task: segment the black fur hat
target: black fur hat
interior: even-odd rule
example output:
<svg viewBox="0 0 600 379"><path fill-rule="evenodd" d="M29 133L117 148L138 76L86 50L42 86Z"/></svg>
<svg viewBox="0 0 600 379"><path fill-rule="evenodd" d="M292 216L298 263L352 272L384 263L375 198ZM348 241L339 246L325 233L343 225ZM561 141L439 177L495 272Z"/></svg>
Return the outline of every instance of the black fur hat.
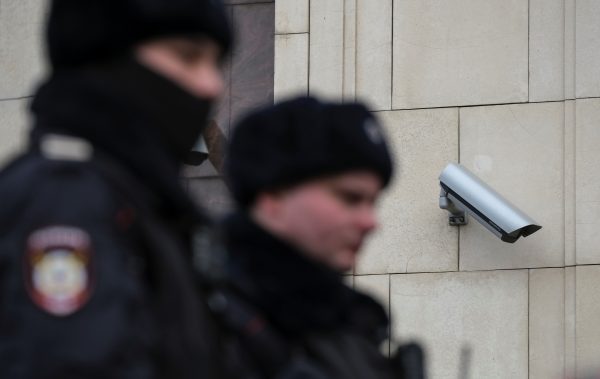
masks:
<svg viewBox="0 0 600 379"><path fill-rule="evenodd" d="M241 207L246 207L252 203L259 192L288 187L315 178L358 169L365 169L376 173L381 179L385 187L392 177L393 165L383 132L373 115L361 104L343 104L323 103L313 98L308 97L290 100L258 111L248 116L241 121L233 132L225 165L227 179L234 197Z"/></svg>
<svg viewBox="0 0 600 379"><path fill-rule="evenodd" d="M122 54L139 42L161 36L208 36L217 42L222 48L224 54L229 50L231 43L231 28L221 0L52 0L47 28L47 43L50 62L54 68L71 67L84 65Z"/></svg>

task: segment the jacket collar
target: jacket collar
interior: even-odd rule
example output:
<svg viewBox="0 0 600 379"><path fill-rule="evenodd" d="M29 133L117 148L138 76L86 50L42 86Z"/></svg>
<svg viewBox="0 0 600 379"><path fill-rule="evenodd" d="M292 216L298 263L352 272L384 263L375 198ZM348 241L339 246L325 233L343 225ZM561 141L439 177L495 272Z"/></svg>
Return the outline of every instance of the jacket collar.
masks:
<svg viewBox="0 0 600 379"><path fill-rule="evenodd" d="M81 69L56 73L38 89L32 105L35 121L30 137L30 150L34 152L40 151L40 145L46 136L53 135L72 136L89 142L93 147L96 155L108 158L126 170L148 190L156 201L153 207L163 218L186 227L194 224L206 222L207 218L195 205L180 185L180 165L168 151L157 130L144 110L129 97L123 95L114 86L95 71Z"/></svg>
<svg viewBox="0 0 600 379"><path fill-rule="evenodd" d="M304 335L308 332L320 332L343 329L351 329L357 331L378 342L387 337L388 319L382 307L371 298L355 291L344 284L342 276L330 269L311 260L291 245L267 232L259 226L245 213L236 213L225 221L225 236L231 259L230 275L235 287L275 325L285 334L292 338Z"/></svg>

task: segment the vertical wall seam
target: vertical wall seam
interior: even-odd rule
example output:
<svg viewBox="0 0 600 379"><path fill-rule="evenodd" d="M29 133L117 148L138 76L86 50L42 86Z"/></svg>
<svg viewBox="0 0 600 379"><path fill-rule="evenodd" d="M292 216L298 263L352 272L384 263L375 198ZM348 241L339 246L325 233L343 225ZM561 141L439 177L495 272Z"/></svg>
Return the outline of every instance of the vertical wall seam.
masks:
<svg viewBox="0 0 600 379"><path fill-rule="evenodd" d="M389 324L388 329L389 327L388 336L388 354L391 358L391 349L392 335L393 323L392 312L391 291L391 280L392 278L390 274L387 274L388 278L388 310Z"/></svg>
<svg viewBox="0 0 600 379"><path fill-rule="evenodd" d="M577 282L577 265L573 270L573 277L574 283L573 287L574 295L573 293L575 305L573 311L574 316L574 320L573 340L574 346L573 346L575 354L574 355L574 372L577 376L578 370L577 347L577 312L578 306L577 287L578 289Z"/></svg>
<svg viewBox="0 0 600 379"><path fill-rule="evenodd" d="M391 56L391 64L390 69L391 73L390 78L390 89L389 93L390 97L389 104L389 109L392 110L393 108L394 80L394 10L395 0L389 0L392 2L390 19L391 17L391 50L390 48Z"/></svg>
<svg viewBox="0 0 600 379"><path fill-rule="evenodd" d="M356 0L355 4L354 19L355 29L354 34L355 32L354 45L354 79L353 77L354 85L354 93L353 97L355 102L357 100L358 86L357 79L358 63L359 39L358 19L359 7L361 0Z"/></svg>
<svg viewBox="0 0 600 379"><path fill-rule="evenodd" d="M460 242L461 228L459 225L457 233L457 272L459 272L461 271L460 262L460 253L461 255L460 248Z"/></svg>
<svg viewBox="0 0 600 379"><path fill-rule="evenodd" d="M530 316L531 310L531 274L532 270L530 268L527 273L527 379L531 376L531 342L530 336L531 330L531 314Z"/></svg>
<svg viewBox="0 0 600 379"><path fill-rule="evenodd" d="M527 3L527 102L529 103L531 100L531 0L528 0Z"/></svg>
<svg viewBox="0 0 600 379"><path fill-rule="evenodd" d="M342 22L343 28L343 38L342 43L343 47L342 52L342 62L343 66L342 77L342 89L341 98L344 103L355 101L356 69L356 38L357 33L356 28L356 0L344 0L343 9L344 9Z"/></svg>
<svg viewBox="0 0 600 379"><path fill-rule="evenodd" d="M228 91L229 102L228 107L228 124L227 126L228 136L232 136L232 110L231 112L232 106L232 98L233 66L233 54L231 53L229 57L228 71L229 73L229 83L227 91ZM230 19L233 23L234 15L234 10L232 5L229 8L230 15L229 13ZM273 59L275 59L275 35L273 41L274 46L273 47ZM274 77L275 62L273 62L273 75ZM273 80L273 94L274 96L275 84Z"/></svg>
<svg viewBox="0 0 600 379"><path fill-rule="evenodd" d="M563 329L563 377L567 378L567 353L567 319L566 315L567 309L567 270L566 266L563 270Z"/></svg>
<svg viewBox="0 0 600 379"><path fill-rule="evenodd" d="M460 148L461 144L461 116L461 109L459 106L457 109L457 140L458 138L457 145L457 158L459 163L461 163L461 152ZM457 271L461 271L460 262L460 257L461 253L460 246L461 226L458 226L457 231Z"/></svg>
<svg viewBox="0 0 600 379"><path fill-rule="evenodd" d="M307 55L307 67L306 90L306 96L310 95L310 85L311 67L310 63L311 47L311 5L312 0L308 0L308 22Z"/></svg>
<svg viewBox="0 0 600 379"><path fill-rule="evenodd" d="M566 268L567 262L567 214L568 210L567 187L567 122L566 118L567 116L567 105L566 100L563 103L563 149L562 153L563 173L562 177L563 185L563 254L563 264ZM564 88L564 77L563 80L563 94L565 93ZM563 55L563 63L564 61L564 53ZM563 31L563 37L564 35L564 29ZM564 67L563 70L564 73Z"/></svg>
<svg viewBox="0 0 600 379"><path fill-rule="evenodd" d="M564 77L565 85L565 94L564 98L572 100L576 98L576 40L575 32L576 34L576 6L574 1L567 0L563 0L564 24L564 47L566 47L567 24L569 25L570 47L569 51L565 48L565 53L563 57L564 61L565 73ZM572 86L567 86L567 74L569 74L568 79ZM571 92L572 92L571 97L566 95Z"/></svg>
<svg viewBox="0 0 600 379"><path fill-rule="evenodd" d="M577 127L577 100L573 100L572 120L573 128L573 139L572 143L573 153L573 160L571 163L571 168L573 171L572 175L573 197L573 207L572 211L573 223L572 230L573 234L573 238L574 260L573 264L577 267L577 142L578 138Z"/></svg>
<svg viewBox="0 0 600 379"><path fill-rule="evenodd" d="M573 160L572 164L573 176L572 181L573 179L573 225L572 230L574 235L573 236L574 260L573 264L577 267L577 142L578 138L577 117L577 95L576 91L577 87L577 56L576 52L577 47L576 43L577 37L576 35L577 31L577 7L575 2L574 5L573 14L574 19L572 24L573 26L573 55L574 53L573 62L573 109L572 117L573 129L573 140L572 144L573 150Z"/></svg>
<svg viewBox="0 0 600 379"><path fill-rule="evenodd" d="M563 2L563 17L562 24L563 22L562 45L563 55L562 59L563 67L563 84L562 82L563 88L563 100L566 101L567 97L566 81L567 71L566 56L567 52L565 46L566 48L566 34L567 24L566 19L567 15L566 6L566 0L562 0Z"/></svg>
<svg viewBox="0 0 600 379"><path fill-rule="evenodd" d="M568 360L567 355L568 353L566 348L567 346L567 337L568 339L567 330L567 319L566 315L567 309L567 275L567 270L565 267L564 272L564 286L565 290L564 294L565 314L563 315L565 323L564 326L565 326L564 331L564 345L565 349L564 354L564 363L565 361L564 368L564 376L566 379L567 375L567 368L568 370L567 363Z"/></svg>
<svg viewBox="0 0 600 379"><path fill-rule="evenodd" d="M573 41L572 39L573 47L573 54L574 56L572 60L573 62L573 99L577 101L577 43L576 45L577 39L577 11L578 9L576 1L574 1L573 4L574 9L572 9L573 17L573 21L572 25L573 29L572 34L573 32Z"/></svg>
<svg viewBox="0 0 600 379"><path fill-rule="evenodd" d="M345 100L346 86L346 70L347 72L346 64L347 66L346 57L346 36L347 38L346 31L347 33L346 27L346 23L347 1L343 0L342 25L342 78L341 82L342 86L341 91L341 96L340 96L342 103L346 102Z"/></svg>

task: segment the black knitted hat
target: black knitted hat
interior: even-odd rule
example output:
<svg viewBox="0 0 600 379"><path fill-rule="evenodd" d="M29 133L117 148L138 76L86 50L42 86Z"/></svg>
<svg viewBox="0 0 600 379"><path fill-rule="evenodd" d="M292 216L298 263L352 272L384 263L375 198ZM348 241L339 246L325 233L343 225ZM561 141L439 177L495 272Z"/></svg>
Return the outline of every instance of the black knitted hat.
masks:
<svg viewBox="0 0 600 379"><path fill-rule="evenodd" d="M157 37L172 36L208 36L220 45L224 54L229 50L232 38L230 25L221 0L52 0L47 30L48 55L53 68L81 66L116 56L125 52L137 43Z"/></svg>
<svg viewBox="0 0 600 379"><path fill-rule="evenodd" d="M259 192L284 188L311 179L358 169L365 169L376 173L382 180L385 187L391 179L393 169L392 162L381 127L370 112L362 104L333 104L323 103L313 98L299 98L260 110L244 118L233 132L225 165L226 174L233 196L241 207L247 207L252 203Z"/></svg>

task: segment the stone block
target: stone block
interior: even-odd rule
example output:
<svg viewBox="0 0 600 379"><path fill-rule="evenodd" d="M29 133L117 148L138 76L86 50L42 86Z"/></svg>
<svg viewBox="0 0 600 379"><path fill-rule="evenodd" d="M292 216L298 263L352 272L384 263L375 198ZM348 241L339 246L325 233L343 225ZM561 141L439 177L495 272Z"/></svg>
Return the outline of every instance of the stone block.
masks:
<svg viewBox="0 0 600 379"><path fill-rule="evenodd" d="M227 187L221 178L195 178L188 180L188 189L193 200L201 207L207 210L210 215L219 218L225 215L234 209L234 204L229 191Z"/></svg>
<svg viewBox="0 0 600 379"><path fill-rule="evenodd" d="M307 95L308 91L308 58L309 50L308 41L309 39L308 34L291 34L287 35L275 35L275 58L274 81L274 96L276 102L289 97L297 95Z"/></svg>
<svg viewBox="0 0 600 379"><path fill-rule="evenodd" d="M530 0L529 11L529 101L534 102L560 100L564 99L565 72L564 67L565 42L564 38L565 26L565 0Z"/></svg>
<svg viewBox="0 0 600 379"><path fill-rule="evenodd" d="M575 0L564 0L564 13L565 17L564 22L564 89L565 99L575 99L576 81L575 75L576 57L576 11Z"/></svg>
<svg viewBox="0 0 600 379"><path fill-rule="evenodd" d="M565 110L564 125L564 150L565 154L564 161L565 203L565 266L571 266L576 264L576 182L576 136L575 101L569 100L564 103Z"/></svg>
<svg viewBox="0 0 600 379"><path fill-rule="evenodd" d="M343 97L344 101L350 102L355 101L356 97L356 26L356 4L357 0L344 0L344 44Z"/></svg>
<svg viewBox="0 0 600 379"><path fill-rule="evenodd" d="M600 97L600 24L598 21L600 18L600 2L596 0L576 0L576 7L576 98L595 97Z"/></svg>
<svg viewBox="0 0 600 379"><path fill-rule="evenodd" d="M394 4L393 47L393 84L392 105L394 109L523 102L528 101L528 0L454 0L446 1L396 0Z"/></svg>
<svg viewBox="0 0 600 379"><path fill-rule="evenodd" d="M29 99L22 99L20 100L8 100L0 101L0 166L4 165L11 157L23 149L26 142L29 118L27 114L28 111Z"/></svg>
<svg viewBox="0 0 600 379"><path fill-rule="evenodd" d="M458 159L458 109L443 109L381 112L377 113L386 129L396 165L395 178L378 205L380 225L367 245L363 255L359 259L356 270L357 274L375 274L388 273L448 271L457 269L458 230L448 225L447 214L438 208L439 188L438 176L447 163Z"/></svg>
<svg viewBox="0 0 600 379"><path fill-rule="evenodd" d="M598 163L600 159L600 127L600 99L582 99L576 101L576 228L577 264L585 264L600 263L600 216L600 174L598 168Z"/></svg>
<svg viewBox="0 0 600 379"><path fill-rule="evenodd" d="M378 1L366 0L357 0L356 5L356 97L367 102L372 110L391 110L392 75L392 0L382 0Z"/></svg>
<svg viewBox="0 0 600 379"><path fill-rule="evenodd" d="M305 33L309 32L309 0L277 0L275 3L275 34L301 33Z"/></svg>
<svg viewBox="0 0 600 379"><path fill-rule="evenodd" d="M230 122L232 126L248 112L258 107L273 104L274 72L273 61L274 51L274 4L263 4L241 5L233 8L233 19L239 44L233 53L232 59L231 82L230 92L231 104Z"/></svg>
<svg viewBox="0 0 600 379"><path fill-rule="evenodd" d="M504 379L528 378L528 270L508 270L504 271L412 274L392 275L391 280L391 310L394 320L393 337L401 341L414 340L421 341L425 348L429 377L439 379L469 378Z"/></svg>
<svg viewBox="0 0 600 379"><path fill-rule="evenodd" d="M335 100L341 100L343 92L344 42L344 0L321 0L310 2L310 50L309 59L311 68L309 72L309 91L311 95L315 95Z"/></svg>
<svg viewBox="0 0 600 379"><path fill-rule="evenodd" d="M600 322L600 291L598 291L600 284L600 266L578 266L576 269L576 365L577 377L590 377L591 373L595 373L594 377L600 371L600 362L598 358L600 354Z"/></svg>
<svg viewBox="0 0 600 379"><path fill-rule="evenodd" d="M42 38L44 18L46 14L46 1L34 0L1 0L0 5L0 79L0 99L11 99L24 97L32 95L35 87L45 72L43 59Z"/></svg>
<svg viewBox="0 0 600 379"><path fill-rule="evenodd" d="M563 268L545 269L530 270L529 289L529 379L560 379L564 377L565 363L565 276Z"/></svg>
<svg viewBox="0 0 600 379"><path fill-rule="evenodd" d="M543 227L540 231L513 244L503 242L473 219L460 231L460 270L481 270L513 268L555 267L564 266L564 163L563 159L564 139L564 104L559 102L481 107L460 108L460 147L461 163Z"/></svg>

